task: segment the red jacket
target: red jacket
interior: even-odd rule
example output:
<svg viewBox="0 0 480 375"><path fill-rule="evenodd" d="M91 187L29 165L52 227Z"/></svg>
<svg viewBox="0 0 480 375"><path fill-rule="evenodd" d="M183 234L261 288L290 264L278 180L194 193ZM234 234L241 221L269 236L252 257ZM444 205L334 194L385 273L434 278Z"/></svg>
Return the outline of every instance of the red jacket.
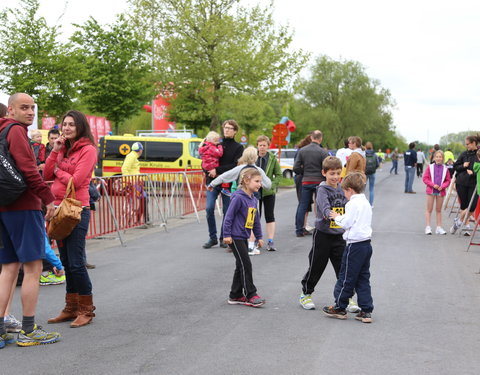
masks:
<svg viewBox="0 0 480 375"><path fill-rule="evenodd" d="M55 197L55 205L59 204L65 196L67 186L71 177L73 176L76 195L76 199L81 201L83 206L89 206L89 185L95 165L97 161L97 150L88 138L81 138L74 143L66 156L64 148L58 152L52 151L46 161L44 171L44 176L45 180L54 180L52 187L52 191ZM55 173L55 166L57 169Z"/></svg>
<svg viewBox="0 0 480 375"><path fill-rule="evenodd" d="M223 146L219 144L217 145L206 140L203 145L199 149L199 153L201 157L202 161L202 168L206 171L216 168L220 165L219 159L223 156Z"/></svg>
<svg viewBox="0 0 480 375"><path fill-rule="evenodd" d="M17 167L23 175L27 184L27 188L14 203L7 206L0 206L0 211L37 210L41 210L42 202L46 205L53 202L54 198L49 187L45 182L39 173L35 157L27 133L27 125L22 124L13 126L10 130L7 139L9 143L9 150L15 162ZM18 122L10 118L4 118L0 120L0 133L8 124Z"/></svg>

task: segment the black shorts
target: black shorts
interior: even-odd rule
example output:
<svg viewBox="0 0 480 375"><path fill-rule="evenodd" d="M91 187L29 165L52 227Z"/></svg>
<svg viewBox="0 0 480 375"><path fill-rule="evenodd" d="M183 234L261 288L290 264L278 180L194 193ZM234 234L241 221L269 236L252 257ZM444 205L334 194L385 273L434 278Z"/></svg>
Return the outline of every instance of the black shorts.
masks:
<svg viewBox="0 0 480 375"><path fill-rule="evenodd" d="M475 191L475 186L470 186L458 185L457 183L456 188L457 192L459 200L460 200L460 209L463 210L467 209L470 203L473 194L475 193L474 201L473 202L471 207L470 208L470 212L474 212L477 205L478 196Z"/></svg>
<svg viewBox="0 0 480 375"><path fill-rule="evenodd" d="M274 212L275 202L275 194L273 194L262 198L261 203L259 204L263 204L265 220L267 224L268 223L275 222Z"/></svg>

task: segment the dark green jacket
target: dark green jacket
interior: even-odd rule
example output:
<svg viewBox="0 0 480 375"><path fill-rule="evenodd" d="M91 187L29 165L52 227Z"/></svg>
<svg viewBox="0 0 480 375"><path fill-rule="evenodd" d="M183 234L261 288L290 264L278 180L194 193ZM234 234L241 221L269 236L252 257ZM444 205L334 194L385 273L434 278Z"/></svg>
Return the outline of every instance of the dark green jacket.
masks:
<svg viewBox="0 0 480 375"><path fill-rule="evenodd" d="M272 195L276 193L282 176L282 171L279 163L276 157L272 152L268 152L269 156L266 168L265 173L270 179L272 181L272 185L270 189L262 188L262 197Z"/></svg>

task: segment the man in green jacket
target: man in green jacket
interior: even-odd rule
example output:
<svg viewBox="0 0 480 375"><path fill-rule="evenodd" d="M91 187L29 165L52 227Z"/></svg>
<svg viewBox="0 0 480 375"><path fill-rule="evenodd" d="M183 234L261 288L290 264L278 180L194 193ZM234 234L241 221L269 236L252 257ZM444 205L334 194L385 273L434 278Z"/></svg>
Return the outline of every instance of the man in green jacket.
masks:
<svg viewBox="0 0 480 375"><path fill-rule="evenodd" d="M263 203L265 216L267 233L267 251L276 251L274 243L275 225L274 209L275 205L275 196L282 174L280 165L274 154L268 151L271 142L267 136L262 135L257 138L258 157L256 165L264 170L265 174L269 177L272 182L272 185L270 189L263 188L260 203L260 210Z"/></svg>

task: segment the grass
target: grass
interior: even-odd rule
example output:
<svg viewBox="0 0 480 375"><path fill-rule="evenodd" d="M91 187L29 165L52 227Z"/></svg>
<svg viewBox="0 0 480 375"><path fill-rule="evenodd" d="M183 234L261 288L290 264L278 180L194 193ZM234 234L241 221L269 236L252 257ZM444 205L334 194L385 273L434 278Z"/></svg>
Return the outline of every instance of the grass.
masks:
<svg viewBox="0 0 480 375"><path fill-rule="evenodd" d="M279 187L280 186L294 186L294 179L292 178L290 179L282 177L280 181Z"/></svg>

